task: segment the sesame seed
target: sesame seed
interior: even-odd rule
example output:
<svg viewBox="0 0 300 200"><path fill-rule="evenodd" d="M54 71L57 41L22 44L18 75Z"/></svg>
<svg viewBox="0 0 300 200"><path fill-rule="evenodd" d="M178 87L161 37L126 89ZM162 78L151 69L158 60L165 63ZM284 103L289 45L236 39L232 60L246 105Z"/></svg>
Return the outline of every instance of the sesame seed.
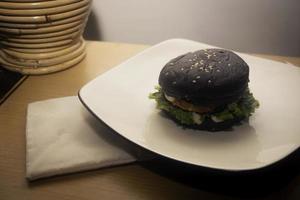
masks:
<svg viewBox="0 0 300 200"><path fill-rule="evenodd" d="M196 79L200 79L201 76L196 76Z"/></svg>
<svg viewBox="0 0 300 200"><path fill-rule="evenodd" d="M208 79L208 83L211 83L213 81L209 80Z"/></svg>
<svg viewBox="0 0 300 200"><path fill-rule="evenodd" d="M193 65L198 66L200 64L197 62Z"/></svg>
<svg viewBox="0 0 300 200"><path fill-rule="evenodd" d="M175 81L173 81L172 84L174 85L178 82Z"/></svg>
<svg viewBox="0 0 300 200"><path fill-rule="evenodd" d="M194 80L191 82L195 83L198 81Z"/></svg>
<svg viewBox="0 0 300 200"><path fill-rule="evenodd" d="M218 69L215 71L220 72L220 70Z"/></svg>
<svg viewBox="0 0 300 200"><path fill-rule="evenodd" d="M166 71L165 76L168 76L169 73L167 72Z"/></svg>
<svg viewBox="0 0 300 200"><path fill-rule="evenodd" d="M228 65L229 66L231 66L230 62Z"/></svg>
<svg viewBox="0 0 300 200"><path fill-rule="evenodd" d="M217 62L220 64L221 62L222 61Z"/></svg>
<svg viewBox="0 0 300 200"><path fill-rule="evenodd" d="M185 68L181 68L181 71L185 70L183 69Z"/></svg>
<svg viewBox="0 0 300 200"><path fill-rule="evenodd" d="M193 59L189 59L190 63L192 60Z"/></svg>
<svg viewBox="0 0 300 200"><path fill-rule="evenodd" d="M169 65L174 65L174 63L170 63Z"/></svg>

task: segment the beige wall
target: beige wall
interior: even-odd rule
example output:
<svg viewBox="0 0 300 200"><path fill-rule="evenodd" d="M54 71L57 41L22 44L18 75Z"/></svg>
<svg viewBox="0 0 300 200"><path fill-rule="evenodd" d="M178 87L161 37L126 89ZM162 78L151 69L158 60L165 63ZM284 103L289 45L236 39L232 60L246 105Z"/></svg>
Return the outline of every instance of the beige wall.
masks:
<svg viewBox="0 0 300 200"><path fill-rule="evenodd" d="M88 23L86 35L88 39L137 43L154 44L166 39L177 37L191 39L227 48L248 52L272 53L286 55L300 55L300 0L93 0L93 12Z"/></svg>

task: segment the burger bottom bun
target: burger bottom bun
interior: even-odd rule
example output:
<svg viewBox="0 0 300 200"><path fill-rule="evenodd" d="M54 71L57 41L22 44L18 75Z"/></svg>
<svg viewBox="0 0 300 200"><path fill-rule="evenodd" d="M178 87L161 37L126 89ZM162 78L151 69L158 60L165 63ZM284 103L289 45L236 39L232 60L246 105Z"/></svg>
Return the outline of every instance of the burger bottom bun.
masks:
<svg viewBox="0 0 300 200"><path fill-rule="evenodd" d="M240 125L243 123L248 123L248 118L242 117L237 117L233 119L227 120L220 122L214 122L213 120L209 119L207 119L204 121L199 125L195 124L191 125L182 124L180 121L175 118L168 112L164 110L161 110L161 114L165 117L172 120L178 125L184 128L186 128L198 130L204 130L213 132L222 131L232 131L234 126Z"/></svg>

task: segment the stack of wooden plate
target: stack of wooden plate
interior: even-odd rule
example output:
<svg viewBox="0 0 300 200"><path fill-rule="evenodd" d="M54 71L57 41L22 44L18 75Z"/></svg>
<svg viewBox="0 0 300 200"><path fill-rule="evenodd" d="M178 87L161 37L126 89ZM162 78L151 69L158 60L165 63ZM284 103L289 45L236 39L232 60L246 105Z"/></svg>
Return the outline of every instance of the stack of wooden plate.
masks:
<svg viewBox="0 0 300 200"><path fill-rule="evenodd" d="M10 70L17 71L26 74L42 74L54 72L68 68L80 62L85 57L85 44L82 35L88 16L90 10L91 0L6 0L0 2L0 62L2 66Z"/></svg>

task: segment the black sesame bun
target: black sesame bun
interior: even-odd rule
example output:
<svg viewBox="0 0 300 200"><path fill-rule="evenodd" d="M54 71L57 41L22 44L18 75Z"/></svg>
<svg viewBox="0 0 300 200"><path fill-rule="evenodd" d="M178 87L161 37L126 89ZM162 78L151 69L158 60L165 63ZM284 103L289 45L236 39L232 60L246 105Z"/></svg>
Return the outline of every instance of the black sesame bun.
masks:
<svg viewBox="0 0 300 200"><path fill-rule="evenodd" d="M249 76L249 68L246 62L236 54L230 51L221 49L205 49L179 56L173 59L164 66L159 76L159 84L166 95L188 102L195 105L208 106L212 105L216 107L228 104L237 100L244 92L248 88Z"/></svg>

